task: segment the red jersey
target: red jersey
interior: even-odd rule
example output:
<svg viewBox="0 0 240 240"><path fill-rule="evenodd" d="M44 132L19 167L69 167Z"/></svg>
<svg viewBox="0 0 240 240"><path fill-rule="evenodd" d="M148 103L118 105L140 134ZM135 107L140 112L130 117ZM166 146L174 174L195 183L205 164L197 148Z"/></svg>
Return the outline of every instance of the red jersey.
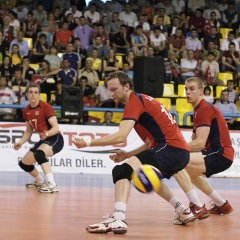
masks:
<svg viewBox="0 0 240 240"><path fill-rule="evenodd" d="M134 128L139 136L145 143L149 148L153 148L160 143L165 143L173 147L189 150L187 144L182 135L175 121L172 116L163 105L152 97L134 92L132 92L129 101L126 103L122 120L134 120L136 123Z"/></svg>
<svg viewBox="0 0 240 240"><path fill-rule="evenodd" d="M39 100L39 102L37 106L33 108L32 108L30 104L26 107L24 108L23 113L23 117L32 127L36 132L40 134L41 133L45 130L47 131L51 129L51 125L49 124L48 120L51 116L55 116L54 110L51 105L42 101L43 100Z"/></svg>
<svg viewBox="0 0 240 240"><path fill-rule="evenodd" d="M234 155L234 149L233 149L228 128L226 122L223 117L222 114L215 106L203 99L204 100L201 100L199 104L194 110L194 115L193 119L194 125L193 132L195 133L197 128L203 126L209 126L210 130L208 138L206 144L205 149L210 149L214 151L219 151L223 156L232 161L233 161Z"/></svg>

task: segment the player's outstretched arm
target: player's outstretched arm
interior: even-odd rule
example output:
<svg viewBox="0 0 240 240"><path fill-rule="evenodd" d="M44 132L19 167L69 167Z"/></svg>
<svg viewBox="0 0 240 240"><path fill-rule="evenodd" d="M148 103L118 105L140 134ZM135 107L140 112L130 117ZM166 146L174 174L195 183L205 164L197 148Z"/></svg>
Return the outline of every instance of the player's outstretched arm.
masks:
<svg viewBox="0 0 240 240"><path fill-rule="evenodd" d="M118 132L103 137L98 139L95 139L90 142L88 142L88 146L104 146L117 144L121 143L125 141L128 135L134 126L135 125L135 121L131 120L123 120L125 121L121 121ZM85 140L83 139L76 139L76 138L72 140L76 147L79 148L83 148L87 146L87 144Z"/></svg>
<svg viewBox="0 0 240 240"><path fill-rule="evenodd" d="M26 129L22 137L19 142L15 143L14 145L14 149L16 150L20 149L23 144L31 137L33 130L32 126L27 122L26 123Z"/></svg>
<svg viewBox="0 0 240 240"><path fill-rule="evenodd" d="M210 127L208 126L201 126L196 129L196 138L192 141L187 143L189 148L190 152L198 151L204 149L209 135L210 129Z"/></svg>

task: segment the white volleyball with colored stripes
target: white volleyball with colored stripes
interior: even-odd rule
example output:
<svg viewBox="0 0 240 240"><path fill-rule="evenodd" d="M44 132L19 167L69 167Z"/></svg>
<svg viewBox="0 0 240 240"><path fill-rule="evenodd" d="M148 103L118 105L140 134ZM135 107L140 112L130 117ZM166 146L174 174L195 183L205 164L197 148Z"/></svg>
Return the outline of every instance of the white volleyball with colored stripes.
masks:
<svg viewBox="0 0 240 240"><path fill-rule="evenodd" d="M156 168L150 165L142 165L142 166L133 172L132 177L133 184L136 188L139 191L143 193L148 193L153 191L157 192L160 188L161 186L161 182L162 176L159 170Z"/></svg>

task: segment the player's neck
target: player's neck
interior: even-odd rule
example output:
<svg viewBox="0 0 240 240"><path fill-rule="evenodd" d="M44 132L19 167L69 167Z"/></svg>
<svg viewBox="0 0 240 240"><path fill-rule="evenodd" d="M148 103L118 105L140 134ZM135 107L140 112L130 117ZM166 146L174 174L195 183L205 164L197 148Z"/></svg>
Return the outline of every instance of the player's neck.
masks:
<svg viewBox="0 0 240 240"><path fill-rule="evenodd" d="M200 102L203 98L204 97L200 97L199 100L193 103L192 104L193 109L194 108L198 106Z"/></svg>
<svg viewBox="0 0 240 240"><path fill-rule="evenodd" d="M130 96L132 92L132 90L129 90L126 95L123 101L121 102L124 104L126 104L129 100Z"/></svg>
<svg viewBox="0 0 240 240"><path fill-rule="evenodd" d="M31 107L34 108L38 106L39 102L39 100L35 102L30 102Z"/></svg>

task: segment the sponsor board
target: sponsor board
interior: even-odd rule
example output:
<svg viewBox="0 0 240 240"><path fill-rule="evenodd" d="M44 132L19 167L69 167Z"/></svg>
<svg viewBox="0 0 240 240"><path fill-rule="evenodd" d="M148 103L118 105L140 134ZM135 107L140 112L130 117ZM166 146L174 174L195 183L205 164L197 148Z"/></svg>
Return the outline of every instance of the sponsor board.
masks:
<svg viewBox="0 0 240 240"><path fill-rule="evenodd" d="M111 149L112 150L120 149L124 151L130 151L137 148L143 144L142 140L138 136L134 130L131 131L127 139L124 143L109 146L93 147L89 147L81 149L77 149L72 142L73 135L86 136L90 137L93 139L99 138L113 133L119 130L117 126L67 125L59 125L59 126L64 138L64 147L61 152L48 159L54 172L63 173L88 173L107 174L111 174L112 168L116 165L109 157ZM25 123L14 123L2 122L0 125L0 171L23 171L19 168L18 163L26 153L35 143L39 141L39 137L38 134L34 132L29 140L24 144L20 150L16 151L13 148L13 144L19 141L25 130ZM238 132L231 132L231 138L233 146L235 150L235 157L234 162L229 169L216 175L218 177L240 177L240 138ZM182 130L183 135L187 142L191 140L192 130ZM39 166L36 167L40 170Z"/></svg>

